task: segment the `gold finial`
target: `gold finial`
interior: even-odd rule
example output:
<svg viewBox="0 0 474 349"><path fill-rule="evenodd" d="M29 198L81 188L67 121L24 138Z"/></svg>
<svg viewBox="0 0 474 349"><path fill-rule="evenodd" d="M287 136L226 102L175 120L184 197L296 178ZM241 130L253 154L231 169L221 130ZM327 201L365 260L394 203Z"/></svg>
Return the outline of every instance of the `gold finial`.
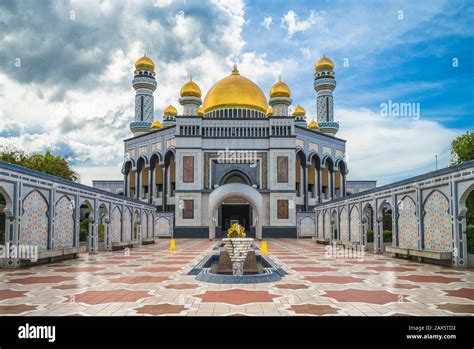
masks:
<svg viewBox="0 0 474 349"><path fill-rule="evenodd" d="M232 73L234 75L239 75L239 72L237 68L237 64L235 63L234 62Z"/></svg>

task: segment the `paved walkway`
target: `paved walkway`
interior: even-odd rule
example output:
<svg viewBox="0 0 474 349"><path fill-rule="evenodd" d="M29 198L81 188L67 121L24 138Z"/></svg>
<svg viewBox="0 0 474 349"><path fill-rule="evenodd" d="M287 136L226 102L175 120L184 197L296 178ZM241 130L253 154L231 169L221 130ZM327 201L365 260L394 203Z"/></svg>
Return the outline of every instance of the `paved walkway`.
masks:
<svg viewBox="0 0 474 349"><path fill-rule="evenodd" d="M212 250L216 243L205 240L179 239L176 252L169 252L169 240L159 240L156 244L132 249L128 256L122 251L102 253L94 256L85 254L78 259L16 270L0 270L0 314L45 315L199 315L285 315L474 315L474 270L456 269L418 263L379 255L367 254L363 260L326 258L324 247L309 240L276 239L268 241L270 256L290 273L280 281L271 284L229 285L208 284L196 281L194 276L185 275L193 266Z"/></svg>

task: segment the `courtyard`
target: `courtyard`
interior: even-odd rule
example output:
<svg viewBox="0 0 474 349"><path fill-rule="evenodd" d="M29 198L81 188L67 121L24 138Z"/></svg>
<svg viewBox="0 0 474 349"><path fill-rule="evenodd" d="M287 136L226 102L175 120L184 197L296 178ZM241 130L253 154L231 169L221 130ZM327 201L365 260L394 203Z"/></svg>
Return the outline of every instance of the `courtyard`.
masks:
<svg viewBox="0 0 474 349"><path fill-rule="evenodd" d="M159 239L155 244L137 247L132 249L94 254L81 254L80 258L26 268L1 270L0 291L0 315L63 316L139 316L162 315L201 316L299 316L314 315L337 316L446 316L474 314L474 269L452 268L393 258L386 255L367 253L362 260L325 258L325 247L309 239L267 239L270 257L289 273L278 282L255 284L211 284L197 281L193 275L186 275L203 257L211 253L217 242L201 239L176 239L176 251L169 251L169 239Z"/></svg>

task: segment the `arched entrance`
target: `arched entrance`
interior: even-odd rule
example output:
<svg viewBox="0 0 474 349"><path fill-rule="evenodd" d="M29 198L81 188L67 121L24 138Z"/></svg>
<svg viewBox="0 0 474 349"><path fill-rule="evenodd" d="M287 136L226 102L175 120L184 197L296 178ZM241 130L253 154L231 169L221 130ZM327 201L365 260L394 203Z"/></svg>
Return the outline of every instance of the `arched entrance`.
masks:
<svg viewBox="0 0 474 349"><path fill-rule="evenodd" d="M255 226L257 239L262 239L262 233L261 222L263 218L263 200L261 194L255 189L248 185L240 183L229 183L219 187L212 192L209 197L209 239L214 239L216 236L216 226L218 223L218 211L221 206L227 202L237 202L249 204L249 210L252 209L252 214L249 214L248 223L249 226ZM232 217L232 212L229 210L227 217ZM244 223L239 221L240 224Z"/></svg>

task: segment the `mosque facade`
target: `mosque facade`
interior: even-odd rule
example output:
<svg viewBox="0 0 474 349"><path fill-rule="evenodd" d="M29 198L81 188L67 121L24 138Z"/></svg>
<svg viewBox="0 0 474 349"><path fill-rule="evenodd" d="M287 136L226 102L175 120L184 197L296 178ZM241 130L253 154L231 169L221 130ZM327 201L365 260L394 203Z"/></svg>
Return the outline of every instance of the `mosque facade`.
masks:
<svg viewBox="0 0 474 349"><path fill-rule="evenodd" d="M316 94L317 118L309 122L304 108L299 105L292 107L291 89L280 78L272 87L267 96L255 83L241 74L235 64L229 75L214 84L204 97L198 84L190 78L180 89L179 108L171 105L164 109L162 121L154 120L154 93L157 88L155 63L145 55L136 61L132 85L135 90L135 117L129 128L134 135L124 141L123 192L125 196L155 205L158 211L174 213L174 233L176 237L222 237L230 225L237 222L245 227L249 234L256 237L296 237L296 212L313 211L317 204L346 196L348 190L346 177L349 170L345 160L346 142L336 136L340 125L335 120L333 94L336 84L333 62L325 56L316 62L313 86ZM117 182L97 181L94 185L102 189L117 191ZM376 184L371 181L369 188Z"/></svg>

